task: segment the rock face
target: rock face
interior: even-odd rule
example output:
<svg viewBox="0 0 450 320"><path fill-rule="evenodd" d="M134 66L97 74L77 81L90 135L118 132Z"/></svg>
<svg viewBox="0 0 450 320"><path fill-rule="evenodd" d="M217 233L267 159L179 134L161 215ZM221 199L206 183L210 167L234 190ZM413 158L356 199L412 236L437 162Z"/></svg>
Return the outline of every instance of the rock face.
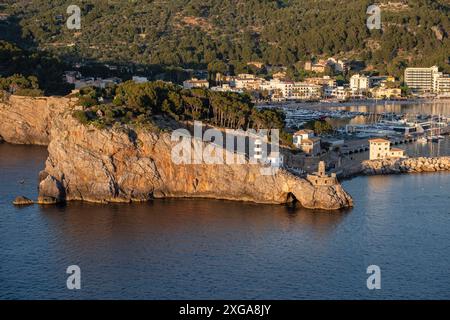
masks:
<svg viewBox="0 0 450 320"><path fill-rule="evenodd" d="M378 160L364 161L362 164L362 172L367 175L386 174L412 173L446 171L450 171L450 157L442 157L428 158L424 157L403 159L392 159Z"/></svg>
<svg viewBox="0 0 450 320"><path fill-rule="evenodd" d="M103 130L81 124L71 116L72 100L65 98L31 98L11 97L9 102L0 104L0 134L9 143L48 144L49 155L45 168L40 174L39 195L38 204L52 204L65 201L78 200L94 202L119 202L146 201L154 198L175 197L188 197L209 198L279 204L291 202L296 199L306 208L331 210L349 207L353 205L352 199L337 182L330 185L317 185L281 169L273 175L261 175L261 165L247 163L243 164L175 164L172 160L171 151L176 142L172 142L170 133L145 130L135 130L121 126Z"/></svg>
<svg viewBox="0 0 450 320"><path fill-rule="evenodd" d="M81 125L69 115L56 120L52 127L49 148L49 157L47 161L44 176L39 188L41 197L62 200L81 200L95 202L118 202L145 201L153 198L176 197L193 197L250 201L261 203L286 203L296 199L306 208L338 209L352 206L352 199L339 184L327 186L316 186L281 169L275 175L261 175L261 166L251 163L226 165L218 164L174 164L171 154L174 144L169 133L156 133L144 130L135 131L129 128L122 128L99 130L91 126Z"/></svg>
<svg viewBox="0 0 450 320"><path fill-rule="evenodd" d="M10 143L19 144L26 144L47 145L49 142L49 137L52 118L57 117L67 109L72 100L66 98L50 97L36 97L38 98L16 96L12 95L5 101L0 101L0 142L3 140Z"/></svg>
<svg viewBox="0 0 450 320"><path fill-rule="evenodd" d="M14 205L19 206L31 205L34 204L34 201L26 197L22 196L17 196L13 202Z"/></svg>

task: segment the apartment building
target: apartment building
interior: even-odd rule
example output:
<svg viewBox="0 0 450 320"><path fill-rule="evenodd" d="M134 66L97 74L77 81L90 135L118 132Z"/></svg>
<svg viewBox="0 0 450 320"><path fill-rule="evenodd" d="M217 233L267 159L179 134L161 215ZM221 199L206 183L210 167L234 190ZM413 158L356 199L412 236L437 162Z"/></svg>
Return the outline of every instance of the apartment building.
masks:
<svg viewBox="0 0 450 320"><path fill-rule="evenodd" d="M433 90L436 94L443 95L450 95L450 76L440 73L439 73L434 77L433 86Z"/></svg>
<svg viewBox="0 0 450 320"><path fill-rule="evenodd" d="M322 86L304 82L299 82L289 81L277 79L273 79L269 81L264 81L261 85L259 89L268 91L272 96L272 100L311 100L320 98L322 95Z"/></svg>
<svg viewBox="0 0 450 320"><path fill-rule="evenodd" d="M260 90L261 85L265 80L262 78L256 77L255 75L249 74L240 74L236 77L233 77L230 82L230 86L235 88L238 89L243 89L252 91L255 90Z"/></svg>
<svg viewBox="0 0 450 320"><path fill-rule="evenodd" d="M434 82L435 77L439 74L437 65L430 68L415 68L410 67L405 69L404 79L406 84L410 88L413 93L429 93L434 91Z"/></svg>
<svg viewBox="0 0 450 320"><path fill-rule="evenodd" d="M340 100L345 100L351 97L352 95L352 89L341 86L337 86L339 87L325 87L324 90L324 97L327 98L334 98Z"/></svg>
<svg viewBox="0 0 450 320"><path fill-rule="evenodd" d="M350 88L351 88L353 92L357 92L359 93L364 92L368 90L370 86L369 85L369 79L367 76L356 74L357 75L353 75L350 79Z"/></svg>
<svg viewBox="0 0 450 320"><path fill-rule="evenodd" d="M325 76L323 77L315 77L307 78L303 81L310 84L311 84L320 85L318 86L336 87L336 81L335 79L330 77L331 76Z"/></svg>

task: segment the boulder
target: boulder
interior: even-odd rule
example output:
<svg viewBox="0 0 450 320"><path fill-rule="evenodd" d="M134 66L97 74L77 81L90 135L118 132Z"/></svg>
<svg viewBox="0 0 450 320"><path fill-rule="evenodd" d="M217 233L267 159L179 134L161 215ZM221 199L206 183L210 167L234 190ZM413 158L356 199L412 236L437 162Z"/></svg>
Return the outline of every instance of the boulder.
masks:
<svg viewBox="0 0 450 320"><path fill-rule="evenodd" d="M34 204L34 201L24 196L17 196L13 202L13 204L19 206L30 205Z"/></svg>
<svg viewBox="0 0 450 320"><path fill-rule="evenodd" d="M65 191L60 181L59 181L54 177L50 175L47 175L46 178L41 181L39 185L39 194L38 203L42 204L43 203L47 204L50 203L54 203L63 202L65 199Z"/></svg>

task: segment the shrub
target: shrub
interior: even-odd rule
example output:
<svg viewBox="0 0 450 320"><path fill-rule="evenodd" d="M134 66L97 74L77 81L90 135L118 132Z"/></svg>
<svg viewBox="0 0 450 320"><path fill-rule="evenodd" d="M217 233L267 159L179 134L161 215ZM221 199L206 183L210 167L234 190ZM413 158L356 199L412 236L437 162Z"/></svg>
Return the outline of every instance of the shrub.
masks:
<svg viewBox="0 0 450 320"><path fill-rule="evenodd" d="M89 123L89 119L85 111L79 110L77 110L73 112L72 116L76 119L82 124L87 125Z"/></svg>

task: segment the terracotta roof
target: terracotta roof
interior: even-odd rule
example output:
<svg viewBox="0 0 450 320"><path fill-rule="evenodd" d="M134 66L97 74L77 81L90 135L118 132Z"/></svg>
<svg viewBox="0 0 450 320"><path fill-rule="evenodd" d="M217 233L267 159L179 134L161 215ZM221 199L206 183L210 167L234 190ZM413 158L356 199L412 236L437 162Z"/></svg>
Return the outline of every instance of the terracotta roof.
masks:
<svg viewBox="0 0 450 320"><path fill-rule="evenodd" d="M370 139L367 141L372 142L382 142L380 143L386 142L390 142L389 140L380 138L373 138L375 139Z"/></svg>
<svg viewBox="0 0 450 320"><path fill-rule="evenodd" d="M301 130L300 130L294 133L294 135L299 135L311 133L314 133L314 131L309 129L303 129Z"/></svg>

